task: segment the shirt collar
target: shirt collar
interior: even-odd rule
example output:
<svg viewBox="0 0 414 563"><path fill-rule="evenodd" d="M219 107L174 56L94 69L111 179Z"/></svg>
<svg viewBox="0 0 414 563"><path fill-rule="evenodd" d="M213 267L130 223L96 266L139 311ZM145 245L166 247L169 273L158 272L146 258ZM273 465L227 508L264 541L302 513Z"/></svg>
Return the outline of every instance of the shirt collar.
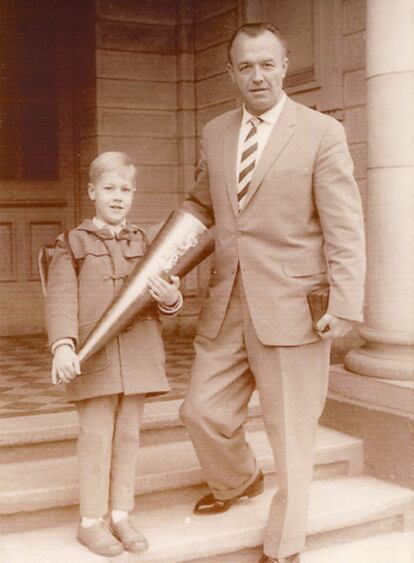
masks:
<svg viewBox="0 0 414 563"><path fill-rule="evenodd" d="M101 220L96 217L93 217L92 221L97 228L99 229L103 229L105 228L109 230L112 235L115 235L120 233L126 226L126 220L124 219L122 223L120 225L114 226L106 224L105 222Z"/></svg>
<svg viewBox="0 0 414 563"><path fill-rule="evenodd" d="M259 116L261 120L273 126L278 119L282 111L286 101L287 97L284 91L282 91L281 96L278 102L269 110L265 112ZM247 111L245 105L243 105L243 112L242 123L244 124L248 122L254 116Z"/></svg>
<svg viewBox="0 0 414 563"><path fill-rule="evenodd" d="M123 227L121 224L121 229L119 233L115 235L111 232L108 227L103 221L97 220L97 224L92 218L86 218L74 229L77 230L84 231L95 234L99 238L105 239L117 237L115 238L120 239L126 238L131 241L134 236L142 230L139 227L133 224L128 224L125 219L125 224Z"/></svg>

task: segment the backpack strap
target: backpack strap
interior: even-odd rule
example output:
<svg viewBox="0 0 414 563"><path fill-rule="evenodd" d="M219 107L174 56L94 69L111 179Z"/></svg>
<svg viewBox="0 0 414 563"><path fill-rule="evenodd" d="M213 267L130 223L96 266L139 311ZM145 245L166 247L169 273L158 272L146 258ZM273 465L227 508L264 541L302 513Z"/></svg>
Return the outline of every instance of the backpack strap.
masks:
<svg viewBox="0 0 414 563"><path fill-rule="evenodd" d="M69 233L70 229L68 229L63 232L63 242L65 250L67 253L71 261L76 274L78 277L79 271L79 265L75 257L72 249L70 244Z"/></svg>
<svg viewBox="0 0 414 563"><path fill-rule="evenodd" d="M47 245L39 248L38 259L38 265L42 290L44 297L46 293L49 267L55 251L55 245ZM66 252L70 259L77 277L79 276L79 272L80 270L78 261L76 259L71 246L69 236L69 229L63 232L63 245Z"/></svg>

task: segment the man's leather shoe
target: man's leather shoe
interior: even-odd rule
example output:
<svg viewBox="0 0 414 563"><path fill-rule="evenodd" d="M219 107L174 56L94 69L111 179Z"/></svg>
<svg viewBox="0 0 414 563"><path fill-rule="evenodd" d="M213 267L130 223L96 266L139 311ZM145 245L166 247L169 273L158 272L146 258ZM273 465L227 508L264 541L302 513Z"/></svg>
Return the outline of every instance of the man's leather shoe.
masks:
<svg viewBox="0 0 414 563"><path fill-rule="evenodd" d="M299 554L294 554L285 558L273 558L264 554L262 556L260 560L259 559L259 563L300 563L300 554L298 553Z"/></svg>
<svg viewBox="0 0 414 563"><path fill-rule="evenodd" d="M252 483L243 491L238 495L229 499L222 500L216 499L212 493L209 494L201 498L196 504L193 511L196 514L200 515L221 513L227 511L234 502L239 499L245 497L251 498L260 494L263 492L264 484L264 477L261 470L258 475Z"/></svg>

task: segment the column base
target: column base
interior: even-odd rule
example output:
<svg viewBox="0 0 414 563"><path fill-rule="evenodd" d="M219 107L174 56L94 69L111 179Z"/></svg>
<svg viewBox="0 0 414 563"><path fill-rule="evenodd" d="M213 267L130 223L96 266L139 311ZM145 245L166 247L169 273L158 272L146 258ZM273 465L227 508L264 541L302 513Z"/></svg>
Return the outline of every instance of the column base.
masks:
<svg viewBox="0 0 414 563"><path fill-rule="evenodd" d="M325 426L360 438L364 441L364 450L365 472L377 478L395 482L414 489L414 448L410 447L414 430L414 382L379 379L350 373L341 364L331 365L328 397L320 423Z"/></svg>
<svg viewBox="0 0 414 563"><path fill-rule="evenodd" d="M382 379L414 381L414 347L394 346L370 343L358 349L349 351L345 358L344 364L348 370L354 373L358 374Z"/></svg>

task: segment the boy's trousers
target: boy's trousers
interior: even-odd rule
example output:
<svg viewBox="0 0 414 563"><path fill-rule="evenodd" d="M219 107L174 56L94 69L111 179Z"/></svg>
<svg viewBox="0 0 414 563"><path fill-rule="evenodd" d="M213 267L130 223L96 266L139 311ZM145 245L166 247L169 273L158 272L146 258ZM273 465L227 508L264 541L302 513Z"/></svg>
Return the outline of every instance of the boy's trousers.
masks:
<svg viewBox="0 0 414 563"><path fill-rule="evenodd" d="M145 398L144 394L130 395L118 394L99 397L76 402L76 406L79 418L78 461L80 496L80 513L82 517L98 518L104 516L110 510L132 511L134 504L135 469L139 444L139 432Z"/></svg>

